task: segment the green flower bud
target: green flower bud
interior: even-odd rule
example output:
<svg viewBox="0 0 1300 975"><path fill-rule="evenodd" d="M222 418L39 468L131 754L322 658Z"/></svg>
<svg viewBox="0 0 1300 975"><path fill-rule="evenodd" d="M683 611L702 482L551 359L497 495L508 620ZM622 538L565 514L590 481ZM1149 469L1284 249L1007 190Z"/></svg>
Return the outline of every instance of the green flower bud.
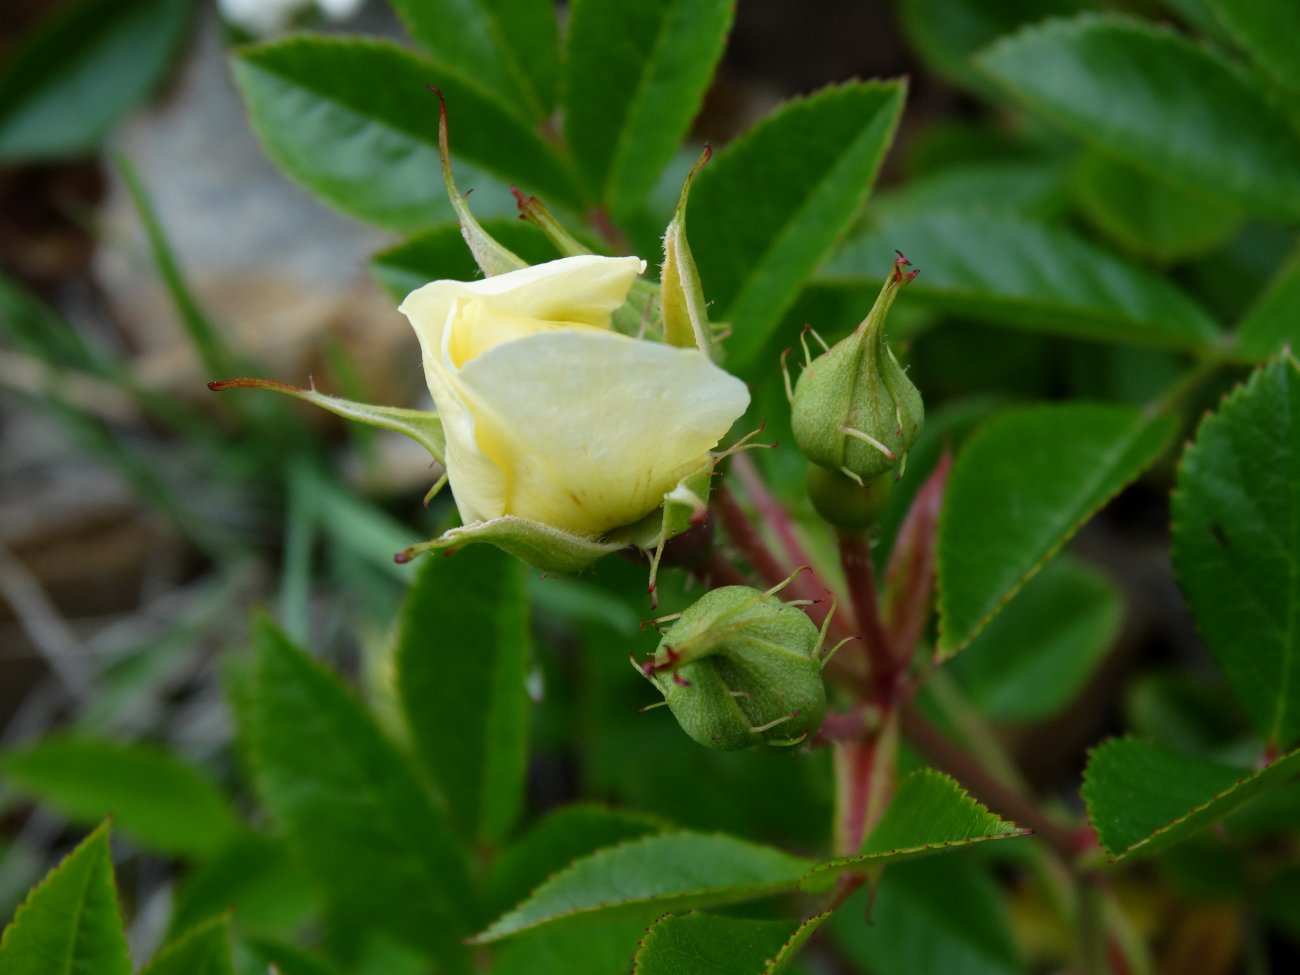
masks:
<svg viewBox="0 0 1300 975"><path fill-rule="evenodd" d="M797 605L780 601L773 590L763 592L740 585L711 590L678 617L664 634L655 655L638 668L655 685L684 731L702 745L719 750L737 750L759 744L792 745L820 726L827 705L821 676L824 635Z"/></svg>
<svg viewBox="0 0 1300 975"><path fill-rule="evenodd" d="M852 334L808 364L792 390L786 385L792 404L792 423L795 442L812 463L843 474L861 484L897 467L918 437L923 424L924 411L920 394L901 368L885 340L885 318L900 288L919 272L901 270L910 263L900 254L869 315Z"/></svg>
<svg viewBox="0 0 1300 975"><path fill-rule="evenodd" d="M878 525L888 504L895 478L891 471L861 483L856 482L838 471L810 463L807 473L806 483L809 500L819 515L837 529L854 532L868 532Z"/></svg>

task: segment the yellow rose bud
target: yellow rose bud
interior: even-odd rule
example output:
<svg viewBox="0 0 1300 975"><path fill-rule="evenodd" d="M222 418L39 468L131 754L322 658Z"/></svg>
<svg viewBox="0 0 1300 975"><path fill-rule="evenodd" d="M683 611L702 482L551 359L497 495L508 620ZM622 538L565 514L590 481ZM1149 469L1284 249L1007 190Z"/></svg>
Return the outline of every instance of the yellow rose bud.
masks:
<svg viewBox="0 0 1300 975"><path fill-rule="evenodd" d="M447 438L445 464L458 511L467 524L511 515L591 538L632 523L658 508L682 479L708 462L708 454L749 404L745 384L714 365L701 351L635 339L611 330L610 321L645 265L641 259L578 255L472 282L435 281L409 294L400 309L412 323L421 344L425 375Z"/></svg>

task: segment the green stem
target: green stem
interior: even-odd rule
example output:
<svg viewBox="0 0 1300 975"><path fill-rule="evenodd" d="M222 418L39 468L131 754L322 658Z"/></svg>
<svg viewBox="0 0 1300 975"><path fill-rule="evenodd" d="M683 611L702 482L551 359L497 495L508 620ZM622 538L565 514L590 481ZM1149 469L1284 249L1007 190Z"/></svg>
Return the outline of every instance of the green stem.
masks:
<svg viewBox="0 0 1300 975"><path fill-rule="evenodd" d="M1149 417L1155 417L1172 412L1203 383L1229 362L1224 352L1217 352L1193 364L1191 368L1176 380L1162 393L1144 407L1144 413Z"/></svg>

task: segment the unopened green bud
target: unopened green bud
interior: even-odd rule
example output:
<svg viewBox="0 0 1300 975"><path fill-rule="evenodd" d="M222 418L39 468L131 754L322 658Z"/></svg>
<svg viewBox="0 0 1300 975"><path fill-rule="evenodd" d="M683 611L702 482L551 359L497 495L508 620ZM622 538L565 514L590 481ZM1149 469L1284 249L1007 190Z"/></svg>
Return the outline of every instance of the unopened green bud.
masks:
<svg viewBox="0 0 1300 975"><path fill-rule="evenodd" d="M827 705L821 676L824 634L796 604L781 602L772 591L763 592L741 585L712 590L678 616L663 636L655 655L638 668L657 688L685 733L704 746L720 750L737 750L763 743L778 745L794 745L820 726Z"/></svg>
<svg viewBox="0 0 1300 975"><path fill-rule="evenodd" d="M813 464L842 473L860 484L896 468L919 436L925 412L920 395L885 342L885 320L899 289L915 277L917 271L903 272L908 263L901 253L866 319L851 335L808 363L791 392L794 441Z"/></svg>
<svg viewBox="0 0 1300 975"><path fill-rule="evenodd" d="M853 532L866 532L878 525L886 509L895 479L894 473L890 471L860 483L839 472L810 463L807 474L806 483L810 502L819 515L837 529Z"/></svg>

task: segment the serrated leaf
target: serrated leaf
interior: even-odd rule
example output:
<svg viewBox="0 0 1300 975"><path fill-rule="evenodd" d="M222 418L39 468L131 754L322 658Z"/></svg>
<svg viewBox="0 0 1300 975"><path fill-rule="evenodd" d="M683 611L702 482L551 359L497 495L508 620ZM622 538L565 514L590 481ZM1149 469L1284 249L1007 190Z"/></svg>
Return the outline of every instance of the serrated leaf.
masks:
<svg viewBox="0 0 1300 975"><path fill-rule="evenodd" d="M819 283L849 286L879 279L878 267L887 267L896 247L921 271L902 299L965 317L1068 335L1175 348L1207 349L1221 333L1210 317L1188 297L1164 279L1125 262L1065 230L1013 214L997 214L976 210L947 210L889 217L867 232L852 238L816 276Z"/></svg>
<svg viewBox="0 0 1300 975"><path fill-rule="evenodd" d="M481 274L458 226L453 223L434 227L379 252L371 258L372 271L391 296L399 302L412 291L434 280L447 279L465 281L476 280ZM483 228L496 240L530 264L539 264L560 257L553 245L532 225L514 218L497 218L482 221Z"/></svg>
<svg viewBox="0 0 1300 975"><path fill-rule="evenodd" d="M643 814L622 811L596 806L570 805L559 808L502 851L493 863L488 885L490 905L500 912L528 896L531 890L572 861L605 847L663 831L668 827L666 821Z"/></svg>
<svg viewBox="0 0 1300 975"><path fill-rule="evenodd" d="M168 944L140 971L139 975L233 975L228 922L223 916L198 925L178 939Z"/></svg>
<svg viewBox="0 0 1300 975"><path fill-rule="evenodd" d="M1076 199L1084 214L1094 226L1126 252L1138 259L1167 263L1208 254L1229 240L1241 225L1241 214L1238 208L1210 195L1192 192L1116 160L1098 150L1085 154L1076 171L1074 185Z"/></svg>
<svg viewBox="0 0 1300 975"><path fill-rule="evenodd" d="M680 915L669 914L661 918L646 930L636 954L632 970L633 975L751 975L763 975L770 971L769 962L778 955L791 935L792 922L752 920L692 912Z"/></svg>
<svg viewBox="0 0 1300 975"><path fill-rule="evenodd" d="M809 865L807 861L774 848L757 845L727 835L675 832L630 841L600 850L574 862L539 886L532 895L473 939L477 943L489 942L544 925L581 917L605 920L649 910L676 910L748 900L795 886Z"/></svg>
<svg viewBox="0 0 1300 975"><path fill-rule="evenodd" d="M1300 737L1300 367L1287 355L1260 369L1203 421L1180 463L1171 504L1174 566L1205 641L1244 704L1261 736L1281 747Z"/></svg>
<svg viewBox="0 0 1300 975"><path fill-rule="evenodd" d="M111 815L120 829L142 848L195 858L210 855L230 837L239 823L224 794L209 778L174 755L151 746L56 736L7 754L0 761L0 770L18 790L36 796L78 823L95 823Z"/></svg>
<svg viewBox="0 0 1300 975"><path fill-rule="evenodd" d="M32 34L18 50L11 50L0 78L0 160L40 160L79 155L93 151L120 117L145 98L159 81L184 36L191 6L186 0L142 0L127 4L112 0L91 0L66 8Z"/></svg>
<svg viewBox="0 0 1300 975"><path fill-rule="evenodd" d="M409 589L402 611L395 651L398 696L417 759L445 796L454 822L466 839L495 844L507 834L521 808L525 769L528 703L525 681L530 648L524 566L515 559L494 548L472 547L452 558L426 560Z"/></svg>
<svg viewBox="0 0 1300 975"><path fill-rule="evenodd" d="M794 300L807 277L848 228L866 198L884 154L891 143L905 96L902 82L854 83L824 89L808 97L790 101L720 152L700 173L692 190L690 209L691 244L713 321L729 322L735 331L723 345L730 365L742 370L763 351L782 315ZM875 273L877 281L889 268L888 262Z"/></svg>
<svg viewBox="0 0 1300 975"><path fill-rule="evenodd" d="M448 220L453 216L439 173L437 149L437 102L426 86L437 84L449 105L451 147L457 162L457 180L462 187L477 187L476 204L514 210L513 202L500 184L484 179L484 173L548 195L559 203L573 204L579 196L568 171L537 133L462 77L389 42L305 36L243 49L234 60L234 75L249 107L251 121L268 155L287 173L325 201L351 215L389 229L410 231Z"/></svg>
<svg viewBox="0 0 1300 975"><path fill-rule="evenodd" d="M131 975L132 968L118 908L108 841L107 825L95 830L33 889L19 908L0 941L0 970L7 975Z"/></svg>
<svg viewBox="0 0 1300 975"><path fill-rule="evenodd" d="M948 482L939 528L937 577L940 626L936 655L943 660L965 647L1039 568L1098 510L1161 454L1177 426L1173 416L1149 417L1136 408L1098 404L1076 403L1015 409L993 419L972 436L958 457Z"/></svg>
<svg viewBox="0 0 1300 975"><path fill-rule="evenodd" d="M289 643L266 619L255 621L256 660L249 707L256 782L264 803L307 869L348 916L385 931L435 956L452 971L464 971L468 964L458 940L468 931L470 911L466 866L443 809L433 803L406 762L336 678Z"/></svg>
<svg viewBox="0 0 1300 975"><path fill-rule="evenodd" d="M831 859L820 864L806 876L814 885L821 877L848 869L871 869L885 864L965 847L985 841L1028 835L1030 831L1000 818L972 797L952 778L937 770L921 769L910 773L900 782L880 821L864 841L859 854Z"/></svg>
<svg viewBox="0 0 1300 975"><path fill-rule="evenodd" d="M1247 312L1238 326L1235 345L1236 351L1250 359L1261 360L1275 354L1288 344L1294 349L1300 346L1300 249L1297 249L1277 272L1267 288Z"/></svg>
<svg viewBox="0 0 1300 975"><path fill-rule="evenodd" d="M1027 969L1018 954L1007 911L1005 894L974 858L946 857L896 864L885 872L868 905L865 891L850 899L833 917L827 929L842 953L865 970L915 975L1018 975Z"/></svg>
<svg viewBox="0 0 1300 975"><path fill-rule="evenodd" d="M1118 635L1123 613L1121 598L1113 583L1101 572L1064 555L1045 565L949 666L969 701L987 718L997 721L1030 722L1045 719L1067 705L1088 679Z"/></svg>
<svg viewBox="0 0 1300 975"><path fill-rule="evenodd" d="M1300 6L1288 0L1203 0L1232 38L1260 69L1276 83L1294 93L1300 93L1300 61L1296 57L1294 40L1300 36Z"/></svg>
<svg viewBox="0 0 1300 975"><path fill-rule="evenodd" d="M646 928L647 918L633 917L600 924L591 924L568 928L562 926L546 927L527 932L494 948L491 975L609 975L628 972L639 941Z"/></svg>
<svg viewBox="0 0 1300 975"><path fill-rule="evenodd" d="M567 141L602 204L618 219L635 211L648 194L685 135L697 111L724 46L734 12L735 0L574 0L569 9L564 115Z"/></svg>
<svg viewBox="0 0 1300 975"><path fill-rule="evenodd" d="M558 55L558 43L555 7L549 0L390 0L411 36L441 63L472 79L503 105L531 121L545 118L554 102Z"/></svg>
<svg viewBox="0 0 1300 975"><path fill-rule="evenodd" d="M1115 860L1147 855L1168 847L1212 825L1263 792L1294 778L1300 771L1300 750L1289 753L1259 770L1235 768L1177 753L1138 739L1126 738L1107 741L1091 752L1081 792L1091 821L1103 846Z"/></svg>
<svg viewBox="0 0 1300 975"><path fill-rule="evenodd" d="M1197 45L1166 28L1118 15L1089 15L1042 23L997 42L977 57L977 64L1031 109L1075 134L1157 177L1177 180L1212 197L1236 202L1264 216L1300 216L1300 136L1251 79L1205 46Z"/></svg>

